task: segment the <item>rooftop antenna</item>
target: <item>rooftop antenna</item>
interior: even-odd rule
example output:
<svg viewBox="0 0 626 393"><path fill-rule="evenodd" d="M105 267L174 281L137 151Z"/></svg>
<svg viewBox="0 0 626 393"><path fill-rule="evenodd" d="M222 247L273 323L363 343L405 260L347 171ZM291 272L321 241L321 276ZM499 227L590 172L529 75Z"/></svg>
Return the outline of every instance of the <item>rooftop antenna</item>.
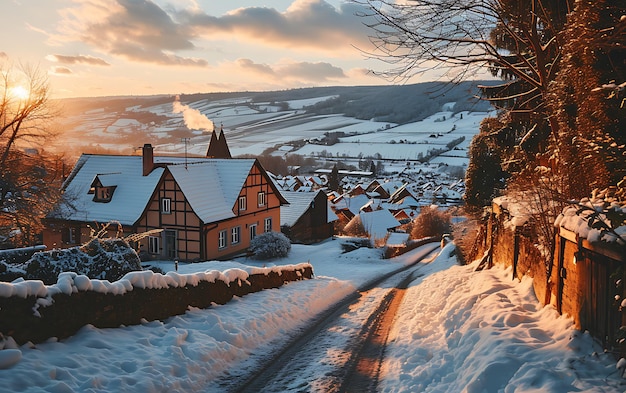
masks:
<svg viewBox="0 0 626 393"><path fill-rule="evenodd" d="M188 167L187 158L187 148L190 138L188 137L184 137L180 139L184 144L184 149L185 165L185 169L189 168Z"/></svg>

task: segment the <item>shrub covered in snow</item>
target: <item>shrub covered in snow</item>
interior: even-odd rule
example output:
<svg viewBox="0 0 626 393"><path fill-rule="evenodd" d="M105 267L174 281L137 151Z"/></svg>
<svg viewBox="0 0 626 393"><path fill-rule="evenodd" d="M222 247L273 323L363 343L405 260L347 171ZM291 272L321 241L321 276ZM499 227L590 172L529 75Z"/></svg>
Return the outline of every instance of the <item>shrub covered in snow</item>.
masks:
<svg viewBox="0 0 626 393"><path fill-rule="evenodd" d="M139 258L136 253L125 240L116 238L95 238L82 246L36 253L27 262L20 264L0 264L0 281L11 281L18 277L41 280L48 285L56 283L58 275L63 272L73 272L96 279L115 281L132 271L142 270Z"/></svg>
<svg viewBox="0 0 626 393"><path fill-rule="evenodd" d="M285 257L288 255L291 248L291 242L283 233L277 232L266 232L251 239L249 250L259 259L267 259Z"/></svg>
<svg viewBox="0 0 626 393"><path fill-rule="evenodd" d="M347 253L355 250L361 248L373 248L372 241L368 238L356 237L354 238L345 238L341 239L341 243L342 253Z"/></svg>

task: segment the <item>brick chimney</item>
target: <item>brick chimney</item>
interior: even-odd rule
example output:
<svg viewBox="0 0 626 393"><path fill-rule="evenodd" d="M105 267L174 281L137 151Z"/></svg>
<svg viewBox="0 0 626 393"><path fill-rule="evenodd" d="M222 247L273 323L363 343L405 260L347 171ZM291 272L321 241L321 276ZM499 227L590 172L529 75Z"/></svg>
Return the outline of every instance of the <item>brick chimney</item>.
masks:
<svg viewBox="0 0 626 393"><path fill-rule="evenodd" d="M154 167L153 154L153 148L151 144L147 143L143 146L142 150L143 164L143 176L146 176L150 174Z"/></svg>

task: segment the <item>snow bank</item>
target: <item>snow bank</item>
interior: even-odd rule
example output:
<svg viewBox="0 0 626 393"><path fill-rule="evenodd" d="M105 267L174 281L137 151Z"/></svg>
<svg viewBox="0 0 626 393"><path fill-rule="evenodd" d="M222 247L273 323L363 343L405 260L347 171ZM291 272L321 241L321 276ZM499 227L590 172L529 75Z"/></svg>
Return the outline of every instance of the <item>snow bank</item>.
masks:
<svg viewBox="0 0 626 393"><path fill-rule="evenodd" d="M457 266L454 259L443 254L432 264L431 273L413 282L404 298L400 314L389 337L389 344L386 350L387 359L381 371L383 377L379 392L465 392L469 393L492 392L557 392L574 391L615 392L622 391L613 356L602 352L590 335L575 330L571 318L560 316L552 306L541 307L533 292L531 278L510 281L511 269L496 268L474 273L475 265Z"/></svg>
<svg viewBox="0 0 626 393"><path fill-rule="evenodd" d="M39 297L48 297L61 293L68 295L81 291L91 291L106 294L122 295L136 288L147 289L161 289L183 287L187 285L195 286L204 281L214 283L217 279L229 285L233 282L246 281L251 274L262 274L267 275L273 272L280 275L286 271L296 272L303 269L312 268L311 263L299 263L299 264L264 267L250 267L233 268L222 271L215 270L185 274L179 274L175 272L168 272L167 274L155 273L151 271L137 271L128 273L119 280L111 283L107 280L91 279L86 276L70 272L61 273L56 284L46 285L40 280L17 280L11 283L0 282L0 297L6 298L15 296L25 298L32 296Z"/></svg>

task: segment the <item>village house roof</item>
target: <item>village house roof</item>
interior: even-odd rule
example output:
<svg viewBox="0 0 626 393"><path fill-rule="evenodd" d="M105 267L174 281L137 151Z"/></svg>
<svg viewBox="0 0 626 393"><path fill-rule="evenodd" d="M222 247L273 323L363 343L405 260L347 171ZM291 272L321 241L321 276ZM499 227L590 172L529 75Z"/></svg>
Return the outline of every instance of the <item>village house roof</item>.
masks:
<svg viewBox="0 0 626 393"><path fill-rule="evenodd" d="M160 180L166 171L170 172L180 187L193 210L204 223L226 219L234 216L233 208L242 187L256 160L252 159L224 159L169 157L154 157L154 168L144 177L142 165L143 161L142 156L127 156L82 154L63 187L65 201L48 217L83 222L104 222L117 221L123 225L134 225L142 215ZM95 179L99 179L102 185L114 187L113 193L105 203L96 199L92 190Z"/></svg>
<svg viewBox="0 0 626 393"><path fill-rule="evenodd" d="M310 207L315 198L320 192L323 193L321 190L317 192L304 192L282 191L281 193L290 204L281 206L280 226L294 226L298 220Z"/></svg>
<svg viewBox="0 0 626 393"><path fill-rule="evenodd" d="M344 194L335 200L334 206L336 210L346 209L350 211L355 215L359 214L362 207L368 203L370 199L367 195L363 194L358 195L351 197Z"/></svg>
<svg viewBox="0 0 626 393"><path fill-rule="evenodd" d="M359 216L364 229L372 237L376 239L382 239L386 237L389 230L393 229L399 226L400 224L394 217L389 210L384 209L380 210L376 210L371 212L361 212Z"/></svg>
<svg viewBox="0 0 626 393"><path fill-rule="evenodd" d="M218 221L236 216L233 209L243 185L254 164L255 159L213 159L211 160L204 160L187 164L169 165L167 167L185 195L189 203L202 222L207 223Z"/></svg>
<svg viewBox="0 0 626 393"><path fill-rule="evenodd" d="M406 246L410 236L408 233L394 232L390 233L388 238L386 242L386 246L391 247L404 247Z"/></svg>
<svg viewBox="0 0 626 393"><path fill-rule="evenodd" d="M117 221L124 225L132 225L138 220L145 208L154 190L165 170L163 167L157 167L147 176L142 175L142 156L136 156L92 155L83 153L63 186L64 198L60 206L52 213L51 217L84 222L102 222ZM116 188L109 202L103 203L94 201L94 194L89 192L95 179L107 180L107 185L112 185L109 181L113 181L112 176L102 176L108 173L116 173Z"/></svg>

